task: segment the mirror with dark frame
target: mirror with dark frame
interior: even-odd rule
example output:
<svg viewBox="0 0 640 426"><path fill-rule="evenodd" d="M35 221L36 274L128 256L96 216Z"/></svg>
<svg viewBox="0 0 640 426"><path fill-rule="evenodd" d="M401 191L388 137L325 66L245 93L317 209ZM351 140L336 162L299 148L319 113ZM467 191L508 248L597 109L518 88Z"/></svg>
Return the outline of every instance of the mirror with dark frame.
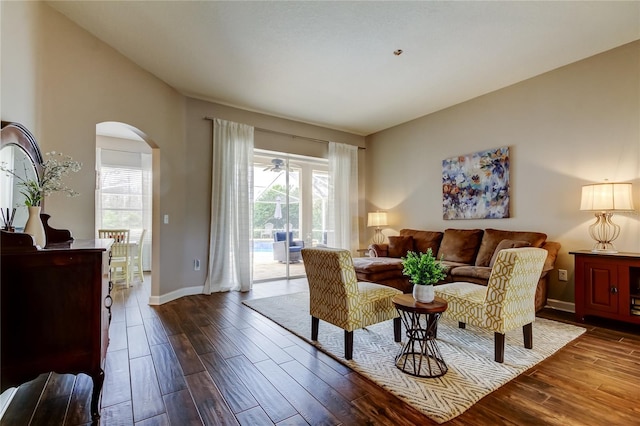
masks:
<svg viewBox="0 0 640 426"><path fill-rule="evenodd" d="M24 202L25 198L21 191L20 182L39 179L42 171L43 157L38 145L33 135L21 124L3 121L1 125L0 150L0 164L5 170L0 172L0 206L2 213L0 226L7 231L10 224L16 231L21 232L25 226L28 216L28 211ZM12 173L5 171L9 169Z"/></svg>
<svg viewBox="0 0 640 426"><path fill-rule="evenodd" d="M28 218L28 210L25 204L25 197L22 193L22 188L18 183L29 180L39 180L42 175L44 160L38 144L35 138L28 129L19 123L2 121L0 132L0 163L5 170L10 170L10 172L0 170L0 207L3 213L0 217L0 228L3 234L8 233L22 233ZM42 213L41 217L47 238L47 246L51 243L62 243L74 240L68 230L59 230L52 228L48 225L49 215ZM31 246L31 239L11 238L9 242L6 236L2 242L3 247L12 246L21 246L26 245Z"/></svg>

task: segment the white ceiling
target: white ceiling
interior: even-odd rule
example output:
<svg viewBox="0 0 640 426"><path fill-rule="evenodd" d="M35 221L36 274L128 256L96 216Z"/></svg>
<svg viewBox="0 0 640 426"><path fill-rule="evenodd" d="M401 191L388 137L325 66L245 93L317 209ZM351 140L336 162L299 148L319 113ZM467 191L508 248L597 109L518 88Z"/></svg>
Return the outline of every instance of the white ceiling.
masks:
<svg viewBox="0 0 640 426"><path fill-rule="evenodd" d="M373 133L476 97L640 38L640 2L479 1L469 2L319 2L109 1L51 1L50 5L145 69L186 95L219 103L364 135ZM392 53L397 49L404 50L399 57Z"/></svg>

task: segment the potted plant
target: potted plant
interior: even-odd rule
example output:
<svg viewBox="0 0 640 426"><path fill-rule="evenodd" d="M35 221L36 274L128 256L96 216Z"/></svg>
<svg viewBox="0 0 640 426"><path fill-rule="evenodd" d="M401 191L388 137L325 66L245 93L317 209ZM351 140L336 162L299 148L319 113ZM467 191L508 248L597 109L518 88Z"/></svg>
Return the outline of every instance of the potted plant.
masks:
<svg viewBox="0 0 640 426"><path fill-rule="evenodd" d="M416 253L410 250L406 256L402 258L403 269L402 273L410 278L410 281L414 284L413 291L413 296L416 301L423 303L431 303L434 299L433 285L446 277L447 267L433 255L432 250L428 249L426 253Z"/></svg>
<svg viewBox="0 0 640 426"><path fill-rule="evenodd" d="M4 162L0 163L0 171L5 172L5 174L12 175L18 180L17 186L20 187L20 192L24 197L24 205L28 208L29 214L27 222L24 228L24 232L33 236L36 244L41 247L45 247L46 243L46 237L40 216L42 203L45 197L57 192L61 192L70 197L76 197L78 193L65 185L62 181L63 177L68 175L72 172L78 172L81 168L81 163L75 161L69 156L65 156L61 153L53 151L45 154L47 158L42 164L42 175L35 178L24 178L13 170Z"/></svg>

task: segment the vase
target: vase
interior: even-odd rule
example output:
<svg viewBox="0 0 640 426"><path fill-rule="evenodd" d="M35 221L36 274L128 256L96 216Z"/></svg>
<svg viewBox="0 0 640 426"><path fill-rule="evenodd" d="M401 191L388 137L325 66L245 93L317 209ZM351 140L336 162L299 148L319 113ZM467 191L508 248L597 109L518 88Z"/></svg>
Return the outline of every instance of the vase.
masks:
<svg viewBox="0 0 640 426"><path fill-rule="evenodd" d="M422 285L414 284L413 289L413 296L416 301L422 303L429 303L433 302L434 298L435 298L433 285Z"/></svg>
<svg viewBox="0 0 640 426"><path fill-rule="evenodd" d="M35 244L41 248L44 248L46 244L46 237L44 227L42 221L40 217L41 207L39 206L28 206L29 214L24 230L24 233L31 235L34 239Z"/></svg>

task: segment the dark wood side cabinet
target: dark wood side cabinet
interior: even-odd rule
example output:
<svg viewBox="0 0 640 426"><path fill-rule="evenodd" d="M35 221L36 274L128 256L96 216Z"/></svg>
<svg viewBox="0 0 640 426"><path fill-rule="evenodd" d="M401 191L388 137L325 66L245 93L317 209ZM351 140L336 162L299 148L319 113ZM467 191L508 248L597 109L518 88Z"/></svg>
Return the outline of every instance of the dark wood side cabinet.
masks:
<svg viewBox="0 0 640 426"><path fill-rule="evenodd" d="M640 253L623 252L612 254L597 254L587 250L570 252L575 258L575 307L577 320L583 321L586 316L596 316L633 323L640 324Z"/></svg>
<svg viewBox="0 0 640 426"><path fill-rule="evenodd" d="M93 419L99 418L99 400L104 378L103 368L108 342L108 332L110 317L109 253L112 240L79 240L62 243L47 244L46 249L33 248L30 235L1 231L1 301L1 336L0 382L2 391L33 379L42 373L51 372L89 375L93 381L91 413Z"/></svg>

